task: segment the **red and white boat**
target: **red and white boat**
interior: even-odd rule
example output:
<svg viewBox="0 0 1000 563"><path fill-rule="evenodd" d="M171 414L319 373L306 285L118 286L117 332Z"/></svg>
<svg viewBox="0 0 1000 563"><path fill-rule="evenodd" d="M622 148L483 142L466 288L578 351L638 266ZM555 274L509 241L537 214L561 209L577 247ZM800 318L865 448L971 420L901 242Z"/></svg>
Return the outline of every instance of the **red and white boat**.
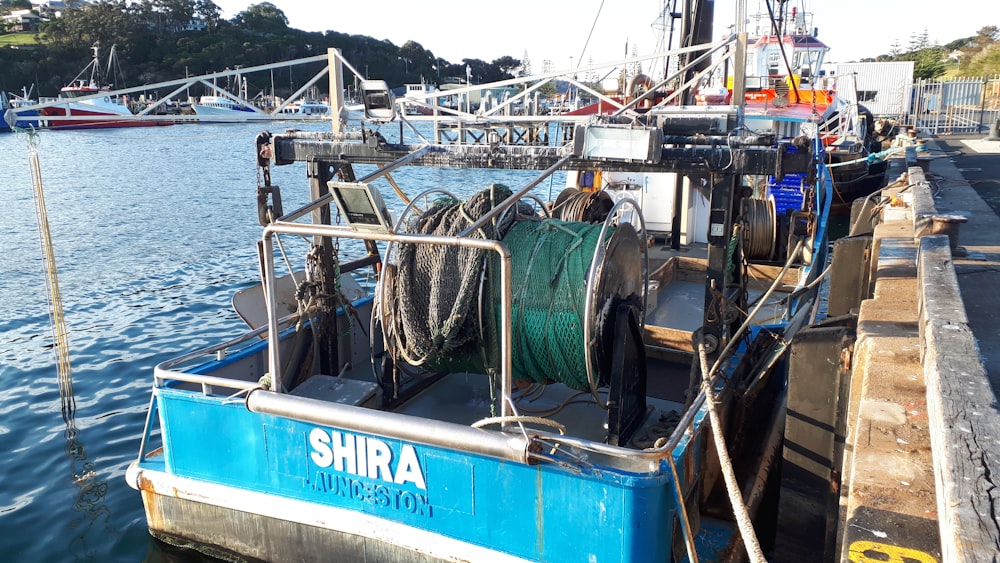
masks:
<svg viewBox="0 0 1000 563"><path fill-rule="evenodd" d="M86 128L104 128L167 125L172 122L137 118L126 105L124 96L112 95L113 87L102 80L100 69L99 44L93 45L93 59L73 80L70 84L61 88L59 97L54 104L39 108L37 113L47 119L42 120L45 127L63 129ZM109 55L108 71L105 76L110 76L115 60L115 46L112 46Z"/></svg>

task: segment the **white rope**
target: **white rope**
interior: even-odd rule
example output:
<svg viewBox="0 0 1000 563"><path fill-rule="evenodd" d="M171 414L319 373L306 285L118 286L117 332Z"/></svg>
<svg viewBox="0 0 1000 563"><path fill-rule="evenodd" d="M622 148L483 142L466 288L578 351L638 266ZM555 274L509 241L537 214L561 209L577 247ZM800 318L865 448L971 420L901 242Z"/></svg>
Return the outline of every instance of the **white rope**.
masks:
<svg viewBox="0 0 1000 563"><path fill-rule="evenodd" d="M500 424L509 422L524 423L534 423L555 428L559 431L560 435L565 435L566 431L565 425L553 420L546 419L541 417L524 415L517 415L513 416L505 416L484 418L471 424L472 428L480 428L487 425L494 424Z"/></svg>
<svg viewBox="0 0 1000 563"><path fill-rule="evenodd" d="M702 373L703 388L706 398L705 402L708 407L714 443L717 451L729 499L733 509L734 516L750 560L755 563L766 562L765 558L756 535L746 506L743 500L736 478L731 459L728 453L718 413L716 409L715 398L711 382L711 375L703 341L699 341L698 350Z"/></svg>

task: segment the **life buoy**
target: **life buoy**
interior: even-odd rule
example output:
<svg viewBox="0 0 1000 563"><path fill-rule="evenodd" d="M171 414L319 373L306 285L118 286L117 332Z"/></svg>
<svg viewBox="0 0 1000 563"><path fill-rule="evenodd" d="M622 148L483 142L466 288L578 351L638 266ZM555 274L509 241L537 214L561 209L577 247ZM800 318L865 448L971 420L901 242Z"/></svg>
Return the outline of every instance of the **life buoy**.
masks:
<svg viewBox="0 0 1000 563"><path fill-rule="evenodd" d="M628 82L625 92L629 98L634 98L640 96L653 88L654 84L652 78L647 75L640 73L641 74L634 75Z"/></svg>
<svg viewBox="0 0 1000 563"><path fill-rule="evenodd" d="M106 96L104 98L104 102L109 103L111 102L110 97Z"/></svg>

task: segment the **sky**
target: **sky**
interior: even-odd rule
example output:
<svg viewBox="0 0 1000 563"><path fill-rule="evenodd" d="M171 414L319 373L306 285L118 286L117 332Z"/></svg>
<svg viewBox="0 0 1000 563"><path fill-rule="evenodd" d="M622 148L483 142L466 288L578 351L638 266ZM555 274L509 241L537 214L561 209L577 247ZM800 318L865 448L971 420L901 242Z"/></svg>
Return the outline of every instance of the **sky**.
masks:
<svg viewBox="0 0 1000 563"><path fill-rule="evenodd" d="M620 60L635 47L640 54L654 52L657 36L652 27L664 0L523 0L435 2L416 2L408 0L268 0L285 14L291 27L308 31L334 31L388 40L399 47L412 39L437 56L456 64L466 57L489 62L506 55L522 60L526 53L535 72L541 71L542 61L549 60L555 69ZM888 53L895 42L905 50L913 37L927 31L929 42L942 45L959 38L972 36L985 25L1000 26L1000 2L994 0L814 0L803 3L813 15L813 26L818 28L818 38L831 48L827 62L849 62ZM736 0L715 0L715 38L724 36L735 19ZM246 0L214 0L228 20L256 2ZM748 16L765 10L762 0L745 0ZM791 0L789 6L803 4L802 0Z"/></svg>

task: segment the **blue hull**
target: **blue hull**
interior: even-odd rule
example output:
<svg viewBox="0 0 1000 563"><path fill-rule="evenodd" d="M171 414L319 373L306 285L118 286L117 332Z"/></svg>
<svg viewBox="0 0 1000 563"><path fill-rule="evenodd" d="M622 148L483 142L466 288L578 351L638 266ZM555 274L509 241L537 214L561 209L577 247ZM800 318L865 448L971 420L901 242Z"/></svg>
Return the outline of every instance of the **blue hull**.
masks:
<svg viewBox="0 0 1000 563"><path fill-rule="evenodd" d="M40 129L43 125L42 121L33 118L41 117L36 110L22 110L15 112L12 110L8 110L8 113L14 112L13 128L7 120L5 115L0 114L0 131L10 131L13 129Z"/></svg>
<svg viewBox="0 0 1000 563"><path fill-rule="evenodd" d="M569 468L548 464L530 465L392 438L392 427L379 436L248 411L243 402L196 392L159 388L154 400L162 430L162 456L148 457L135 465L142 481L158 474L160 479L180 475L196 484L224 486L232 504L251 494L303 506L310 511L341 516L341 522L327 522L328 528L350 536L363 536L348 523L356 518L400 531L398 541L367 537L400 550L419 552L431 546L422 543L428 536L455 551L435 551L434 556L465 558L475 553L537 561L664 561L670 556L670 535L677 522L676 489L667 463L657 463L646 472L636 473L598 465ZM691 452L701 449L701 434L674 451L682 475L696 476L699 469ZM288 514L267 515L267 508L261 505L262 516L284 521ZM407 545L407 537L422 538L421 545ZM260 553L255 556L270 558L275 554ZM683 483L683 490L691 490L692 483Z"/></svg>

